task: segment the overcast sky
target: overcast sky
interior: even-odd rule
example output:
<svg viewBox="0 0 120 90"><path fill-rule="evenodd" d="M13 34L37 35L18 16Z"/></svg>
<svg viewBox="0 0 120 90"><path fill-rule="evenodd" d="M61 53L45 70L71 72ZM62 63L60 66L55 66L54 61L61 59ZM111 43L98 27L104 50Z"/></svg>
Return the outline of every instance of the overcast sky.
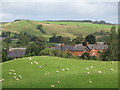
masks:
<svg viewBox="0 0 120 90"><path fill-rule="evenodd" d="M48 2L48 0L44 0L44 3L43 0L40 2L34 0L28 1L30 2L23 0L25 1L18 2L14 0L8 1L10 0L4 0L2 3L2 12L0 12L0 16L2 16L2 20L0 21L12 21L16 19L21 19L38 20L36 21L43 20L82 20L86 19L93 20L104 20L108 22L115 23L119 22L118 21L118 2L87 2L89 1L83 2L78 2L77 0L69 1L68 0L64 2L60 2L60 0Z"/></svg>

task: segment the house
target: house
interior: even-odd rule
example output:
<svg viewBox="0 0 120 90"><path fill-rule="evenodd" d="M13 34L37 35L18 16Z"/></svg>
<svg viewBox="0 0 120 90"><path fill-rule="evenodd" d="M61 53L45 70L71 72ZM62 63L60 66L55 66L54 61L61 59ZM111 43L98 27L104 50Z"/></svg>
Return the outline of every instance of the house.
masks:
<svg viewBox="0 0 120 90"><path fill-rule="evenodd" d="M25 55L26 51L26 48L10 48L8 51L8 57L17 58L18 58Z"/></svg>
<svg viewBox="0 0 120 90"><path fill-rule="evenodd" d="M50 48L53 49L58 50L62 50L66 53L68 53L68 52L72 54L73 55L77 56L81 56L82 54L86 52L89 53L90 56L94 56L99 57L99 53L97 52L102 52L109 47L107 45L103 43L89 44L87 43L86 45L80 44L72 46L73 45L67 45L61 44L61 46L53 47Z"/></svg>

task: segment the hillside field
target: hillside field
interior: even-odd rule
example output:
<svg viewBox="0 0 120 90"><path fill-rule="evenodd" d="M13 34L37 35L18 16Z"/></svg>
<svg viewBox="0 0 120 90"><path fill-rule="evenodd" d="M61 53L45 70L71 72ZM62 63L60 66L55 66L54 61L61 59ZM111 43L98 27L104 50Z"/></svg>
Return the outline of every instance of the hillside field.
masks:
<svg viewBox="0 0 120 90"><path fill-rule="evenodd" d="M10 31L18 33L21 32L27 32L31 34L33 34L39 36L43 36L47 38L51 37L53 33L54 34L59 35L72 38L75 38L77 34L83 34L83 36L85 36L92 33L102 30L107 32L110 31L110 30L112 26L113 25L108 25L96 24L81 22L58 22L42 21L36 21L26 20L22 20L20 21L15 22L11 23L13 22L10 23L2 24L2 30L5 31ZM37 29L37 26L41 24L43 26L43 30L47 33L45 34L41 32Z"/></svg>
<svg viewBox="0 0 120 90"><path fill-rule="evenodd" d="M83 60L69 59L56 57L42 56L34 56L36 57L32 57L31 56L32 60L28 60L28 57L18 59L2 63L3 73L1 74L3 74L2 78L6 80L3 83L3 88L117 88L118 86L118 61L113 61L115 62L109 61L101 61ZM14 76L18 77L18 75L20 75L23 77L19 80L17 80L12 77ZM16 75L10 74L9 75L10 70L15 70ZM56 87L51 87L51 85L53 85ZM39 63L37 64L33 63L35 62ZM61 83L56 83L59 81ZM69 68L69 70L66 69ZM88 71L89 73L89 74L87 73ZM32 61L32 65L31 63ZM112 69L114 70L111 70Z"/></svg>

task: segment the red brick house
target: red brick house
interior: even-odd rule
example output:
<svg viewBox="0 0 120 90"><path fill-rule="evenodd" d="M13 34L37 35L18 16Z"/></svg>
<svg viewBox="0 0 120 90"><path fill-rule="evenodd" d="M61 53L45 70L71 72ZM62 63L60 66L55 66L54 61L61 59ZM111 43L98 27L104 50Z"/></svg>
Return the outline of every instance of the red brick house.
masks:
<svg viewBox="0 0 120 90"><path fill-rule="evenodd" d="M103 43L98 43L96 44L88 44L84 46L83 44L79 44L74 46L70 45L66 45L62 44L63 45L55 47L51 47L51 49L62 50L66 53L70 52L71 54L76 56L80 56L84 53L86 52L89 53L90 56L94 56L99 57L99 52L98 54L99 51L102 52L109 47L105 44Z"/></svg>

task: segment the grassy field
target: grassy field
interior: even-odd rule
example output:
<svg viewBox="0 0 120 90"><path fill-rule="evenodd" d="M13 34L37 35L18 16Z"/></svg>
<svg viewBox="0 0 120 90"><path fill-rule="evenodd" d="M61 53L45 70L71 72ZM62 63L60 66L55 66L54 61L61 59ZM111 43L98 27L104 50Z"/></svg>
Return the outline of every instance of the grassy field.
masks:
<svg viewBox="0 0 120 90"><path fill-rule="evenodd" d="M94 61L82 60L68 59L56 57L42 56L31 57L32 59L33 60L28 60L28 58L24 58L18 59L11 61L5 62L2 64L3 70L3 79L5 79L5 81L3 83L3 88L44 88L117 88L118 86L118 62L115 62L111 63L110 61L106 62L102 61ZM11 69L15 70L15 71L17 75L10 75L9 73ZM23 77L19 80L17 80L12 77L14 76L18 77L18 75L20 75ZM38 64L35 64L34 61L38 62ZM38 66L42 66L42 68L38 68ZM70 68L69 69L67 72L66 68ZM51 85L53 85L56 87L51 87ZM98 71L101 71L101 73L98 73ZM57 83L57 81L60 81L60 83ZM65 69L64 71L61 69ZM89 74L86 73L89 72ZM30 63L32 62L33 64ZM110 69L112 68L113 70ZM55 72L58 71L60 72ZM45 74L46 72L46 76ZM91 80L91 84L90 82ZM91 67L92 66L94 67Z"/></svg>
<svg viewBox="0 0 120 90"><path fill-rule="evenodd" d="M22 20L22 21L11 23L9 23L3 24L2 29L4 31L8 31L19 32L17 33L22 32L26 32L37 35L38 36L43 36L47 38L51 37L53 33L54 34L61 35L67 37L67 36L71 38L75 38L77 34L81 34L80 33L84 35L82 36L86 36L88 34L94 33L94 32L102 30L105 31L110 31L110 29L112 26L113 25L108 25L94 24L90 23L78 22L58 22L42 21L34 21L26 20ZM41 33L38 29L36 29L38 24L39 25L42 24L43 28L43 30L47 33L45 34Z"/></svg>

